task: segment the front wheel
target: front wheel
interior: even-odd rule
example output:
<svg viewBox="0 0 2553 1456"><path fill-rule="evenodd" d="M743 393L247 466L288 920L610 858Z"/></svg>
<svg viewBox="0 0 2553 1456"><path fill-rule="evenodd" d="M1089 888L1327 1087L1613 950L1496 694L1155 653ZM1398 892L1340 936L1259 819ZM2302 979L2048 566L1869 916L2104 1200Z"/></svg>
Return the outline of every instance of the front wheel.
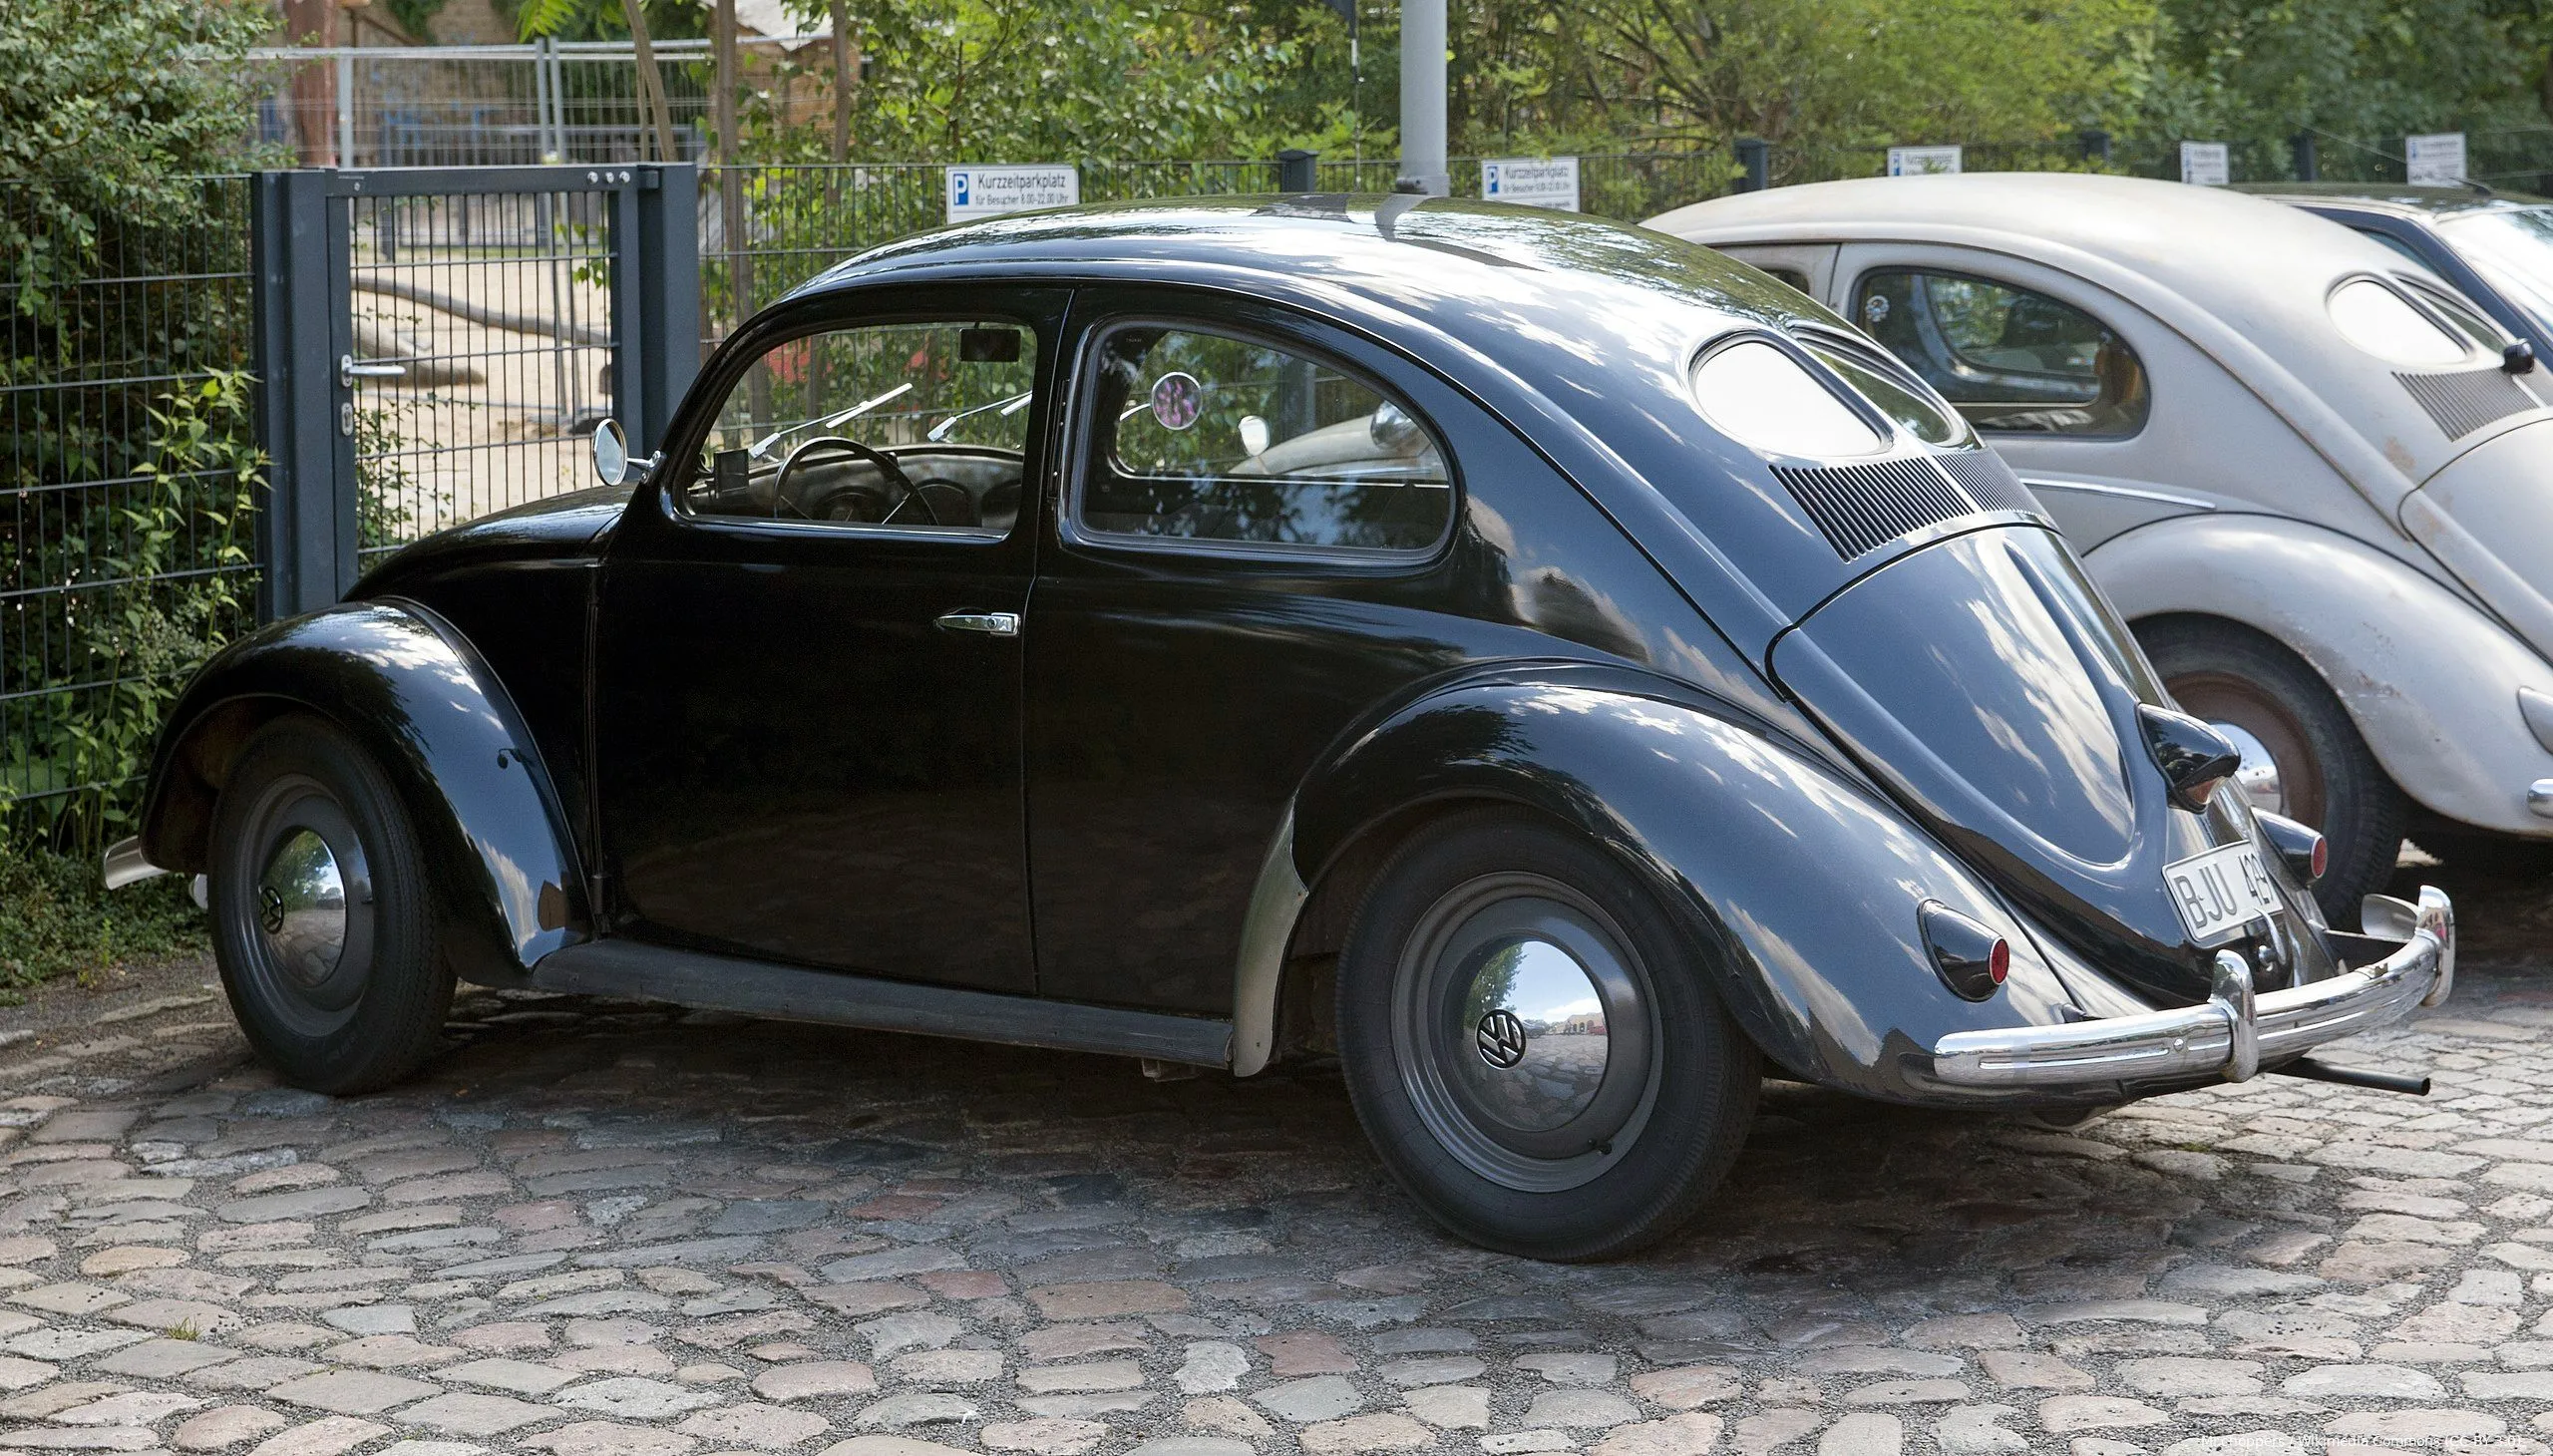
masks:
<svg viewBox="0 0 2553 1456"><path fill-rule="evenodd" d="M328 722L298 714L269 723L249 740L223 786L215 811L207 893L216 958L229 1001L252 1048L292 1085L333 1094L371 1091L407 1076L436 1050L455 986L426 894L416 836L403 803L366 754Z"/></svg>
<svg viewBox="0 0 2553 1456"><path fill-rule="evenodd" d="M2211 723L2236 743L2245 758L2238 777L2253 805L2319 829L2330 843L2329 867L2314 891L2333 924L2356 925L2362 897L2384 889L2392 875L2408 815L2408 803L2375 760L2337 697L2317 672L2287 648L2251 630L2225 623L2180 619L2142 627L2139 638L2169 691L2185 710Z"/></svg>
<svg viewBox="0 0 2553 1456"><path fill-rule="evenodd" d="M1476 810L1425 828L1393 856L1360 909L1338 965L1338 1037L1351 1099L1371 1142L1410 1195L1449 1230L1484 1247L1551 1261L1601 1260L1631 1253L1673 1233L1718 1186L1745 1139L1761 1077L1755 1052L1712 991L1706 953L1636 879L1600 849L1524 813Z"/></svg>

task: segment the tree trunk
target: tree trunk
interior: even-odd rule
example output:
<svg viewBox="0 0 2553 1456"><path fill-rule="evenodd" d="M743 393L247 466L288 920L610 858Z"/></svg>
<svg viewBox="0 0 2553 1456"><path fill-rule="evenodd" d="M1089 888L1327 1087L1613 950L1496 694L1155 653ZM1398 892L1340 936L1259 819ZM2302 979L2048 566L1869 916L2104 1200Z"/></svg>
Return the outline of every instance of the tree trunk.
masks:
<svg viewBox="0 0 2553 1456"><path fill-rule="evenodd" d="M857 83L858 49L849 37L848 0L831 0L832 48L835 71L834 88L834 129L831 158L837 167L847 162L852 126L853 90Z"/></svg>
<svg viewBox="0 0 2553 1456"><path fill-rule="evenodd" d="M316 60L296 67L289 83L290 109L299 161L303 167L332 167L336 165L336 80L334 64ZM336 0L284 0L283 9L288 45L330 47L338 45Z"/></svg>

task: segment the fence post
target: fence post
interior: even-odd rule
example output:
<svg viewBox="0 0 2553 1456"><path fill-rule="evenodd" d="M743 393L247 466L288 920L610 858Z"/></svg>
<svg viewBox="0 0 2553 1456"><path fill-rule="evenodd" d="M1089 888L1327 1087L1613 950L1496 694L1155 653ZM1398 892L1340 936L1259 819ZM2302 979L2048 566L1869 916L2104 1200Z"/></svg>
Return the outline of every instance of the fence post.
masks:
<svg viewBox="0 0 2553 1456"><path fill-rule="evenodd" d="M2110 134L2104 129L2085 129L2078 133L2081 159L2085 161L2096 162L2105 168L2111 165L2113 158L2113 142Z"/></svg>
<svg viewBox="0 0 2553 1456"><path fill-rule="evenodd" d="M1317 190L1317 153L1299 149L1285 149L1276 154L1277 174L1277 190L1286 193L1310 192Z"/></svg>
<svg viewBox="0 0 2553 1456"><path fill-rule="evenodd" d="M269 621L323 607L337 601L355 573L355 492L339 488L340 470L352 471L352 404L340 402L336 354L351 351L350 323L340 295L345 279L344 245L333 234L329 171L260 172L253 180L251 240L253 361L258 442L269 459L267 492L256 521L259 619Z"/></svg>
<svg viewBox="0 0 2553 1456"><path fill-rule="evenodd" d="M2298 181L2303 182L2319 181L2319 165L2317 139L2312 131L2297 132L2290 140L2293 167Z"/></svg>
<svg viewBox="0 0 2553 1456"><path fill-rule="evenodd" d="M689 162L637 167L636 186L623 189L615 216L611 304L614 323L613 391L616 410L636 452L644 457L660 448L671 414L697 372L700 346L699 169Z"/></svg>
<svg viewBox="0 0 2553 1456"><path fill-rule="evenodd" d="M1761 138L1741 137L1734 142L1734 152L1743 174L1737 189L1743 191L1765 190L1769 185L1769 143Z"/></svg>

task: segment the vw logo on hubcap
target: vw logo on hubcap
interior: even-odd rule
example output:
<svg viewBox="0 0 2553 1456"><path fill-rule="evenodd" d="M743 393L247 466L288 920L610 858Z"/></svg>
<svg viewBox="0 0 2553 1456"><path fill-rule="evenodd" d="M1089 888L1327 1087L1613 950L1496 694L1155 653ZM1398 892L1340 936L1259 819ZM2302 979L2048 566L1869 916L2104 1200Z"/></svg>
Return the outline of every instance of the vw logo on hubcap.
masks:
<svg viewBox="0 0 2553 1456"><path fill-rule="evenodd" d="M286 910L282 895L273 886L261 885L257 893L258 919L265 931L270 934L279 934L284 926Z"/></svg>
<svg viewBox="0 0 2553 1456"><path fill-rule="evenodd" d="M1476 1032L1476 1049L1485 1063L1499 1069L1512 1069L1523 1060L1527 1047L1526 1029L1520 1018L1510 1010L1502 1008L1487 1013L1479 1021Z"/></svg>

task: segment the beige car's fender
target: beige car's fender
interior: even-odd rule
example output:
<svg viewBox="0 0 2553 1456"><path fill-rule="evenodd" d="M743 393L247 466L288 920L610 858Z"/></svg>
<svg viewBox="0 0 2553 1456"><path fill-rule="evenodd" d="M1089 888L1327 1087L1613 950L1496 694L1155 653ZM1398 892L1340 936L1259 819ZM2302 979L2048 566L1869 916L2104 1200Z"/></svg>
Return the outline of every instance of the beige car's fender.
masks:
<svg viewBox="0 0 2553 1456"><path fill-rule="evenodd" d="M2263 515L2213 513L2178 517L2123 532L2083 557L2096 581L2130 622L2177 612L2213 616L2250 626L2285 645L2313 666L2337 695L2380 765L2407 796L2436 813L2487 829L2535 838L2553 838L2553 822L2529 812L2528 786L2553 774L2553 757L2520 716L2519 688L2553 694L2553 668L2505 627L2437 582L2349 537L2295 520Z"/></svg>

